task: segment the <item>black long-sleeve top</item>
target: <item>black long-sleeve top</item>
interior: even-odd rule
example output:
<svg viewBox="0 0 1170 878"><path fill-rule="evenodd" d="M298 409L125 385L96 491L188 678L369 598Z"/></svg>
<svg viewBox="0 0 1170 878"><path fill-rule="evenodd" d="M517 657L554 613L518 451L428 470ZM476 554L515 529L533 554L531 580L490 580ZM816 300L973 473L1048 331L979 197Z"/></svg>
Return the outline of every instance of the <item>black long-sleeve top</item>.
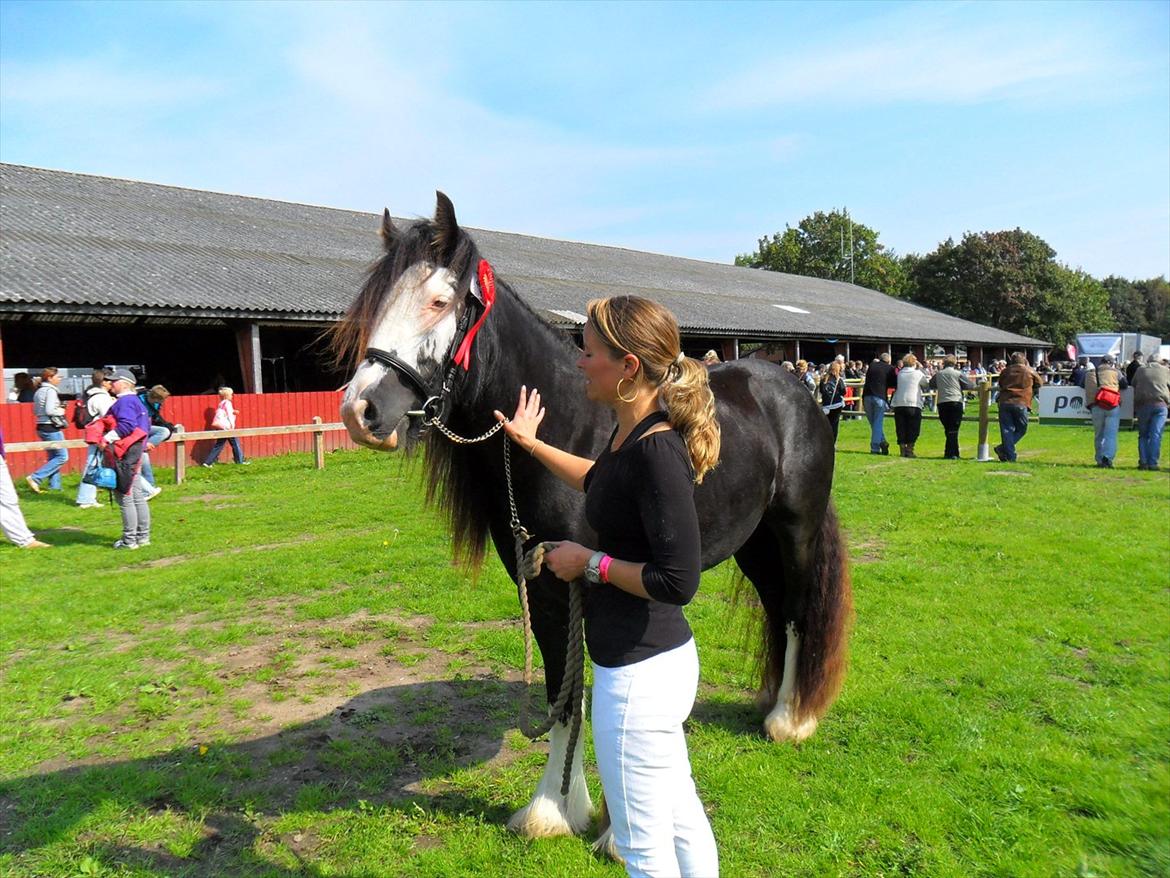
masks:
<svg viewBox="0 0 1170 878"><path fill-rule="evenodd" d="M663 431L641 438L647 429L668 419L659 411L640 421L617 451L611 451L612 438L585 478L587 520L599 537L599 549L620 560L644 564L641 583L652 599L648 600L606 583L590 586L586 594L585 615L586 640L592 660L606 668L632 664L684 644L693 636L681 609L697 592L701 567L701 544L693 493L693 469L685 443L676 431Z"/></svg>
<svg viewBox="0 0 1170 878"><path fill-rule="evenodd" d="M883 399L888 398L888 391L896 388L896 373L892 365L876 359L869 367L863 388L863 396L875 396Z"/></svg>

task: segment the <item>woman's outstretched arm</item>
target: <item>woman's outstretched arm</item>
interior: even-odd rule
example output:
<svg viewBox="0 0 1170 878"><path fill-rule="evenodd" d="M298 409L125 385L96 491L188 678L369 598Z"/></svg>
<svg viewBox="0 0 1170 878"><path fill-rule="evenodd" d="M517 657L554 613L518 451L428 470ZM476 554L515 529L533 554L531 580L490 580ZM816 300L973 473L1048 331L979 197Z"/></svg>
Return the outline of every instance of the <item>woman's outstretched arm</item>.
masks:
<svg viewBox="0 0 1170 878"><path fill-rule="evenodd" d="M545 410L540 404L540 393L535 387L529 395L526 386L521 386L516 412L503 428L510 439L535 458L557 477L575 490L584 492L584 479L594 462L590 459L576 456L537 439L536 433L545 415ZM498 421L507 421L507 417L497 410L494 414Z"/></svg>

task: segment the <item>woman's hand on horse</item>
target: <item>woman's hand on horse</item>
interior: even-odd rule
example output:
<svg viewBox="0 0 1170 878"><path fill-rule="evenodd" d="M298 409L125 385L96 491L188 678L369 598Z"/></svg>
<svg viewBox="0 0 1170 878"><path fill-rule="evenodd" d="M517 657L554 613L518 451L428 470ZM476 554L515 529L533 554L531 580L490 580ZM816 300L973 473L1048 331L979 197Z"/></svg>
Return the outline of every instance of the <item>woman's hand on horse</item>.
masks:
<svg viewBox="0 0 1170 878"><path fill-rule="evenodd" d="M544 565L559 579L566 582L571 582L578 579L583 575L593 551L572 541L562 541L544 555Z"/></svg>
<svg viewBox="0 0 1170 878"><path fill-rule="evenodd" d="M504 427L506 434L523 448L531 453L537 444L536 433L545 416L545 410L540 404L541 398L538 390L534 388L530 394L525 386L521 386L517 407L510 422L506 423ZM507 421L506 416L497 409L494 414L498 421Z"/></svg>

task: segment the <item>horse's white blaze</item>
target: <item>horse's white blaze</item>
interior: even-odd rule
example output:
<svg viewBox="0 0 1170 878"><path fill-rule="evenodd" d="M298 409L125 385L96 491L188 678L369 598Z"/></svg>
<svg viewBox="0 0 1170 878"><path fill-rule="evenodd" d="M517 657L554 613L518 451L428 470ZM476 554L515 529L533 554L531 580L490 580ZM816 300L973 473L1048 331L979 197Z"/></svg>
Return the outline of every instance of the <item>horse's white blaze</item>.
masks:
<svg viewBox="0 0 1170 878"><path fill-rule="evenodd" d="M797 716L796 672L800 648L800 636L796 630L794 624L790 622L786 628L786 642L784 671L776 703L765 719L764 724L765 731L772 740L799 742L811 736L817 727L817 719L810 717L798 723Z"/></svg>
<svg viewBox="0 0 1170 878"><path fill-rule="evenodd" d="M515 813L508 822L508 828L520 835L530 838L580 834L588 828L592 817L592 804L584 777L582 736L579 736L573 756L571 779L568 796L562 797L560 792L566 753L570 733L568 724L556 723L550 731L550 751L546 767L534 796L526 806Z"/></svg>
<svg viewBox="0 0 1170 878"><path fill-rule="evenodd" d="M457 309L454 305L457 277L445 267L436 268L428 263L419 263L406 270L390 290L375 319L368 341L368 346L391 352L417 370L426 361L438 362L450 346L457 328ZM343 402L356 401L365 389L383 379L390 370L385 365L365 361L358 367L347 388Z"/></svg>

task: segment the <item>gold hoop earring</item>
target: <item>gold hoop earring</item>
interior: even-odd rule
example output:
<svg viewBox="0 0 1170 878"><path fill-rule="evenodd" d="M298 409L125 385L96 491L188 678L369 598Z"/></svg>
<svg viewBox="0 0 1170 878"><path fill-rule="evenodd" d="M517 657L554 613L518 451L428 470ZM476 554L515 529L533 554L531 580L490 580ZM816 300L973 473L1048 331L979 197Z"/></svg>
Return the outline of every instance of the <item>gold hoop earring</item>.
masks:
<svg viewBox="0 0 1170 878"><path fill-rule="evenodd" d="M636 385L633 379L628 378L624 378L620 379L617 385L616 392L617 398L621 401L628 404L636 401L637 397L637 392ZM635 384L635 389L632 397L628 398L622 396L620 389L622 383L628 381L632 384Z"/></svg>

